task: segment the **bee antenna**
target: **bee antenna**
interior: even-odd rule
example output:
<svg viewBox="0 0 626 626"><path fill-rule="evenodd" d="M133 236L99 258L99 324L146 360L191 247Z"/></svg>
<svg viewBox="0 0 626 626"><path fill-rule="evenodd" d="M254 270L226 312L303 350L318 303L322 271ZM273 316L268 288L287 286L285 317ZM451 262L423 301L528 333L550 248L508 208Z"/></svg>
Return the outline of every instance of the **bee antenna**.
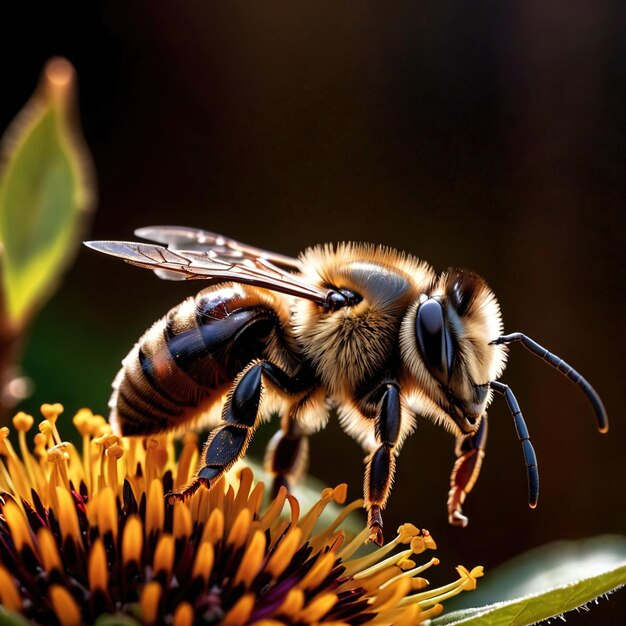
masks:
<svg viewBox="0 0 626 626"><path fill-rule="evenodd" d="M607 414L599 395L584 377L561 358L555 355L522 333L517 332L502 336L490 343L490 345L508 345L515 342L520 342L528 351L542 359L552 366L578 386L588 399L592 406L596 417L598 429L601 433L606 433L609 427Z"/></svg>
<svg viewBox="0 0 626 626"><path fill-rule="evenodd" d="M490 384L491 389L500 394L505 396L506 402L513 417L518 438L522 445L522 449L526 466L527 472L529 496L529 506L534 509L537 505L539 492L539 478L537 460L535 452L529 437L528 430L520 408L516 398L509 386L498 381L492 381Z"/></svg>

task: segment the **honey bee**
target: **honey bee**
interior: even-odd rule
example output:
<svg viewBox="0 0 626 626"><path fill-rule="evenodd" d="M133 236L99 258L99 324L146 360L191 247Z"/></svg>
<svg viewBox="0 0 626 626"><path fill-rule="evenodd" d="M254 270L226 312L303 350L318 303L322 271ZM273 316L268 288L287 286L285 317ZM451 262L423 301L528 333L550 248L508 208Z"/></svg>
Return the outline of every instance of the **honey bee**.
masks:
<svg viewBox="0 0 626 626"><path fill-rule="evenodd" d="M246 451L258 426L278 412L282 425L269 444L265 463L274 476L274 490L292 486L308 465L308 436L326 425L331 407L336 409L341 427L366 450L364 496L372 542L383 543L382 513L391 491L397 456L406 438L415 428L417 415L431 420L456 435L456 456L447 503L449 522L463 527L468 523L461 507L478 478L487 439L487 409L496 393L504 396L513 418L527 469L530 507L536 507L539 490L537 461L519 405L510 387L500 381L510 344L518 342L574 382L591 402L600 432L608 431L608 419L600 398L588 382L569 365L522 333L503 334L499 301L480 275L455 268L438 275L425 261L387 247L352 243L312 247L296 259L256 248L207 231L183 227L163 226L139 229L137 236L162 244L104 241L85 242L90 247L156 273L163 279L203 280L209 285L168 312L142 336L124 360L112 388L110 421L117 433L134 436L187 428L202 415L221 413L206 442L194 479L179 491L167 494L170 501L192 495L201 485L210 489Z"/></svg>

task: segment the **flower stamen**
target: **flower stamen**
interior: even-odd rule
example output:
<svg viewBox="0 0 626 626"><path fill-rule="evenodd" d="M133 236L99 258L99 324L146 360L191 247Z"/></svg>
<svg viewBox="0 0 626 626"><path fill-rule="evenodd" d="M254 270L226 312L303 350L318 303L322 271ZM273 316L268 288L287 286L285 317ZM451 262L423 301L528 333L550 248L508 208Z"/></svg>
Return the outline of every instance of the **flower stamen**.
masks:
<svg viewBox="0 0 626 626"><path fill-rule="evenodd" d="M371 531L365 527L354 536L341 529L349 515L362 507L360 499L339 509L330 525L319 521L324 509L346 502L347 485L324 490L316 503L301 515L299 500L284 489L263 508L264 487L247 468L233 471L208 490L200 489L185 501L167 505L163 493L187 482L199 453L195 434L186 435L178 467L171 437L161 435L142 440L114 436L103 418L83 408L73 419L82 438L83 452L61 439L56 426L62 405L43 405L40 432L34 437L34 457L26 445L26 434L34 422L27 414L18 414L13 421L19 441L19 456L8 441L9 429L0 429L0 600L5 610L19 612L35 624L52 623L68 626L93 623L105 612L125 613L147 625L191 626L197 624L275 626L288 622L326 626L361 624L372 626L413 626L442 612L442 601L460 592L474 589L483 568L457 568L459 579L443 588L425 590L429 582L418 575L439 562L435 557L420 565L416 556L437 546L429 533L410 524L400 526L396 539L360 558L352 557L365 543Z"/></svg>

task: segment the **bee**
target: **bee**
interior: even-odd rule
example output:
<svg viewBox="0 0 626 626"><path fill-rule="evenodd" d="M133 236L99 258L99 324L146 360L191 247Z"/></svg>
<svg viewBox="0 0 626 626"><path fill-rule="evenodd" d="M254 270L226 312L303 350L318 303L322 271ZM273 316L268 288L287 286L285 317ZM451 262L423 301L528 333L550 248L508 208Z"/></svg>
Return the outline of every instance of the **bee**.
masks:
<svg viewBox="0 0 626 626"><path fill-rule="evenodd" d="M136 236L161 244L107 241L86 242L86 246L155 272L163 279L203 280L208 286L176 306L146 331L126 357L113 384L109 419L116 432L130 437L187 428L204 415L218 414L219 420L208 436L194 479L178 491L168 494L169 501L188 497L201 487L211 488L232 465L244 456L258 426L276 412L282 421L266 452L266 465L274 476L274 491L294 484L308 465L308 436L325 426L334 407L343 430L361 444L365 452L364 499L372 542L383 543L383 511L391 491L397 457L406 438L415 430L417 415L434 421L456 436L456 453L447 505L450 524L465 526L468 520L461 509L480 472L487 436L487 410L495 393L504 397L512 416L526 465L530 507L536 507L539 491L537 460L522 413L511 388L499 380L505 368L509 344L519 343L575 383L592 404L600 433L608 430L608 418L598 394L575 369L522 333L504 334L498 301L482 277L467 270L451 269L438 275L425 261L387 247L353 243L313 246L296 259L253 247L213 233L185 227L161 226L138 229Z"/></svg>

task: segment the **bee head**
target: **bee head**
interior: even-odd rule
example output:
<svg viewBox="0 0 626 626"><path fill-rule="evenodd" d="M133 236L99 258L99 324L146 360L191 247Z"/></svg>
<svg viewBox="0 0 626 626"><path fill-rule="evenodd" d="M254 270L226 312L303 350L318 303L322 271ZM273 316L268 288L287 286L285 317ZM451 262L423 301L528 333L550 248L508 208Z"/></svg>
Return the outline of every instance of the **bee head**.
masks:
<svg viewBox="0 0 626 626"><path fill-rule="evenodd" d="M473 432L491 399L489 381L497 379L505 364L505 351L499 346L489 344L502 333L499 305L493 293L481 277L470 272L454 269L443 274L434 283L429 291L420 295L410 308L402 324L401 344L403 358L418 386L445 416L450 418L462 432Z"/></svg>

